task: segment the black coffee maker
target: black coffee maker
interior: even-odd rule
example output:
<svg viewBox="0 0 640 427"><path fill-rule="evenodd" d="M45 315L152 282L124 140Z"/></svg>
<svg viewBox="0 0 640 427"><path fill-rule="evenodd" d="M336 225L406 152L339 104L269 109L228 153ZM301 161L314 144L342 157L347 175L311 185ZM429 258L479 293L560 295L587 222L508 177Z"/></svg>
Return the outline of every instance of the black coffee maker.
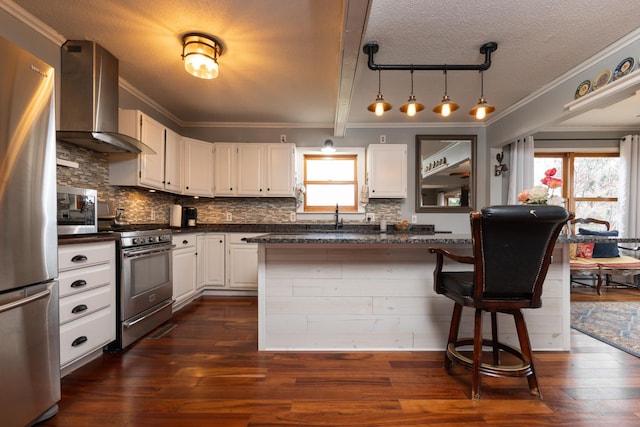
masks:
<svg viewBox="0 0 640 427"><path fill-rule="evenodd" d="M193 207L182 207L182 227L195 227L197 224L197 208Z"/></svg>

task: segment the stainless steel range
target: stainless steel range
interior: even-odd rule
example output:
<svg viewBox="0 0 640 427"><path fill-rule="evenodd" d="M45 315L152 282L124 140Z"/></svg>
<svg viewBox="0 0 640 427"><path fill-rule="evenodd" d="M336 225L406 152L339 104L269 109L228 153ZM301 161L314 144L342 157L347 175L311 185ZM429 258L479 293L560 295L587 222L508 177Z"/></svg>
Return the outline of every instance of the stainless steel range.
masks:
<svg viewBox="0 0 640 427"><path fill-rule="evenodd" d="M117 315L117 337L115 342L109 345L109 349L123 349L171 318L172 310L172 254L171 231L164 229L114 231L119 237L117 248L117 266L118 282L117 295L118 300Z"/></svg>

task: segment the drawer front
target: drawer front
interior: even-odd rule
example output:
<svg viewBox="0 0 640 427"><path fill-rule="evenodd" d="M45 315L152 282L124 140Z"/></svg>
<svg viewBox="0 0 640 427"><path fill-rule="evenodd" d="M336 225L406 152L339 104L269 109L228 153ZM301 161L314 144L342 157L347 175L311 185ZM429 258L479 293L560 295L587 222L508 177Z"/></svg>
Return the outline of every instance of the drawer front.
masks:
<svg viewBox="0 0 640 427"><path fill-rule="evenodd" d="M94 266L63 272L59 274L59 292L60 298L77 293L103 286L112 282L112 270L110 264L102 264Z"/></svg>
<svg viewBox="0 0 640 427"><path fill-rule="evenodd" d="M263 235L266 233L228 233L227 236L227 243L234 244L249 244L241 239L244 239L242 238L254 237L259 235Z"/></svg>
<svg viewBox="0 0 640 427"><path fill-rule="evenodd" d="M69 245L60 246L58 251L59 259L59 271L64 271L102 263L106 263L115 258L115 247L113 242L108 243Z"/></svg>
<svg viewBox="0 0 640 427"><path fill-rule="evenodd" d="M114 309L110 307L65 324L60 327L60 345L61 367L93 351L102 347L115 339L115 316Z"/></svg>
<svg viewBox="0 0 640 427"><path fill-rule="evenodd" d="M103 286L98 288L66 297L60 299L60 323L61 325L73 320L83 317L112 305L113 300L111 286Z"/></svg>
<svg viewBox="0 0 640 427"><path fill-rule="evenodd" d="M177 250L185 248L191 248L191 247L195 248L196 244L196 234L190 233L192 234L177 234L172 236L172 244L175 245L174 250Z"/></svg>

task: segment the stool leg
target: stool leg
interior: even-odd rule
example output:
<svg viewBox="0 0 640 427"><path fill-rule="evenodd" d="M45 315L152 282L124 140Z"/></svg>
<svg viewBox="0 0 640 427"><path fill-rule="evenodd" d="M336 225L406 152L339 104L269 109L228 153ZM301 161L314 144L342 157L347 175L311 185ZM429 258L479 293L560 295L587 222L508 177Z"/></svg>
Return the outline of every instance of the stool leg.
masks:
<svg viewBox="0 0 640 427"><path fill-rule="evenodd" d="M472 379L472 400L480 400L480 369L482 358L482 309L475 309L474 332L474 343L473 356Z"/></svg>
<svg viewBox="0 0 640 427"><path fill-rule="evenodd" d="M491 312L491 320L492 334L493 356L493 365L500 365L500 356L498 344L497 316L496 312Z"/></svg>
<svg viewBox="0 0 640 427"><path fill-rule="evenodd" d="M532 394L542 399L542 395L538 384L534 368L530 341L525 320L520 310L514 310L513 313L520 345L520 349L524 358L524 363L530 364L531 372L527 377L528 382L531 394Z"/></svg>
<svg viewBox="0 0 640 427"><path fill-rule="evenodd" d="M447 350L450 344L455 344L457 340L458 336L461 317L463 306L455 302L450 328L447 345L447 348L445 349L444 366L447 370L451 367L452 363L447 354Z"/></svg>

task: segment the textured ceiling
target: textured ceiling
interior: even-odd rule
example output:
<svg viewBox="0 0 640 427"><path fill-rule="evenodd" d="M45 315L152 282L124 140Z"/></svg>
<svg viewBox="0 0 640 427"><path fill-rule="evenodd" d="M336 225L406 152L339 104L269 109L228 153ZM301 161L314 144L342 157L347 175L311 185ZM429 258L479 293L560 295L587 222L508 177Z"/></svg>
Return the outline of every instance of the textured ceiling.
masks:
<svg viewBox="0 0 640 427"><path fill-rule="evenodd" d="M390 71L382 73L382 93L395 108L380 118L365 110L377 94L378 74L368 69L361 44L376 40L381 47L375 58L376 63L461 64L484 62L478 47L490 40L498 43L491 68L485 74L485 97L501 112L637 28L640 22L640 9L636 0L542 0L524 1L502 0L481 1L391 0L132 0L125 1L63 0L18 0L14 1L67 39L94 39L119 58L121 77L182 124L256 124L334 127L339 134L340 127L412 123L471 123L474 119L466 113L480 97L479 72L449 71L449 95L462 107L446 120L430 112L443 95L444 83L442 72L415 72L414 79L415 95L427 108L417 117L411 120L398 111L410 94L410 72ZM220 61L220 76L214 81L196 80L182 69L180 35L190 31L202 31L219 37L226 47Z"/></svg>

